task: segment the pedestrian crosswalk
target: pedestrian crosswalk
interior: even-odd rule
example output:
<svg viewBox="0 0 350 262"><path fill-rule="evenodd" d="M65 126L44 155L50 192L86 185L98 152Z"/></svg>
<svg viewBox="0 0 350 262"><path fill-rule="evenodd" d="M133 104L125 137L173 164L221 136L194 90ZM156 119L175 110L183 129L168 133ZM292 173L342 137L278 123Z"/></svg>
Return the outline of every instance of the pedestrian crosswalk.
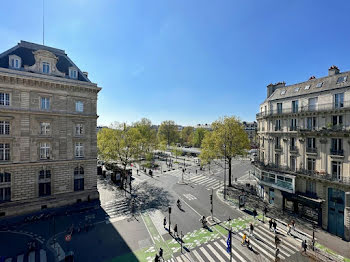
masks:
<svg viewBox="0 0 350 262"><path fill-rule="evenodd" d="M253 235L248 237L250 244L250 248L241 244L242 237L244 233L243 230L233 235L232 240L232 261L240 262L261 261L275 261L276 255L275 233L270 231L267 224L259 224L254 228ZM222 262L229 261L230 257L230 253L227 252L227 248L226 239L222 238L208 242L204 245L195 248L186 253L177 254L171 259L166 261L177 262L189 261L198 262L210 262L215 261ZM295 239L287 235L287 233L284 228L279 228L277 233L278 238L282 241L277 246L279 250L278 257L281 259L285 260L292 255L300 250L300 246L301 240Z"/></svg>
<svg viewBox="0 0 350 262"><path fill-rule="evenodd" d="M219 188L223 185L223 182L215 178L203 175L197 175L192 177L191 176L190 181L194 184L204 186L209 190L213 189L215 190Z"/></svg>
<svg viewBox="0 0 350 262"><path fill-rule="evenodd" d="M0 261L11 262L37 262L35 261L43 262L47 262L47 257L46 250L42 249L37 249L29 252L29 253L17 255L16 257L7 257L3 260Z"/></svg>
<svg viewBox="0 0 350 262"><path fill-rule="evenodd" d="M120 199L122 200L116 200L110 201L105 204L101 206L104 210L106 213L106 219L108 219L121 216L126 216L130 214L130 204L125 201L125 199Z"/></svg>

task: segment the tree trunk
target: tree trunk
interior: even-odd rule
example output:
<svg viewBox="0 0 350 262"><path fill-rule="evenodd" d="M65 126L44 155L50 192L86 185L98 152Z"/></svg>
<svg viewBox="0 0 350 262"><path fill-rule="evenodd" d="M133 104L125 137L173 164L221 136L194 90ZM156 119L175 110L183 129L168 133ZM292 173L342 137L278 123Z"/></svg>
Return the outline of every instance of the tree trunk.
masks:
<svg viewBox="0 0 350 262"><path fill-rule="evenodd" d="M227 186L232 187L232 179L231 175L232 173L231 162L232 158L230 157L231 158L227 158L229 169L229 185Z"/></svg>

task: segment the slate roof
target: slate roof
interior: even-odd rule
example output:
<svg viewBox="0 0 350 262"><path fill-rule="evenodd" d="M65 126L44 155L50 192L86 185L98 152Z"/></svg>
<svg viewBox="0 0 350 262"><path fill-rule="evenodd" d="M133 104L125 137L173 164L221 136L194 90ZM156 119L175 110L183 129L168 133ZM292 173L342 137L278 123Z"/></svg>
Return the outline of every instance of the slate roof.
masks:
<svg viewBox="0 0 350 262"><path fill-rule="evenodd" d="M339 88L350 87L350 71L348 71L329 76L322 77L320 78L316 78L303 82L279 88L275 90L271 96L264 101L269 101L288 98L307 95L308 94L316 93L326 91L333 90ZM347 80L342 83L337 83L338 78L343 76L347 76ZM321 82L323 83L321 87L316 87L316 85ZM309 90L304 88L309 85ZM285 91L285 94L282 94L282 91ZM299 87L299 91L295 91L298 89Z"/></svg>
<svg viewBox="0 0 350 262"><path fill-rule="evenodd" d="M35 63L35 59L32 51L41 50L46 50L51 52L58 57L57 66L56 64L58 70L65 73L66 75L65 77L70 79L69 76L69 67L76 67L78 70L78 76L77 80L87 82L91 82L74 63L70 59L67 55L64 50L59 49L46 46L24 41L22 41L14 47L0 54L0 68L9 68L9 60L8 55L16 55L22 58L22 71L23 69L23 65L31 66Z"/></svg>

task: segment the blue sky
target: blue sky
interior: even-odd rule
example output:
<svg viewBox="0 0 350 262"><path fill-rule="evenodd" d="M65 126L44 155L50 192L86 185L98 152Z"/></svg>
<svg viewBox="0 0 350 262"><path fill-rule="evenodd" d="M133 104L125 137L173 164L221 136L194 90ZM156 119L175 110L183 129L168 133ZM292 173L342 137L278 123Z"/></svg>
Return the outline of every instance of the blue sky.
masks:
<svg viewBox="0 0 350 262"><path fill-rule="evenodd" d="M172 120L183 125L194 125L198 123L209 123L222 116L235 115L243 120L252 121L266 95L266 87L270 82L286 81L287 85L307 80L312 74L318 77L326 75L328 67L334 64L342 71L350 70L349 52L350 48L349 17L350 1L275 0L219 0L215 1L195 0L45 0L45 44L65 50L72 60L84 71L89 71L89 78L103 88L99 94L98 107L98 124L107 125L114 121L125 121L131 123L145 116L157 124L164 120ZM22 40L42 43L42 0L2 1L2 21L0 25L0 52L7 50Z"/></svg>

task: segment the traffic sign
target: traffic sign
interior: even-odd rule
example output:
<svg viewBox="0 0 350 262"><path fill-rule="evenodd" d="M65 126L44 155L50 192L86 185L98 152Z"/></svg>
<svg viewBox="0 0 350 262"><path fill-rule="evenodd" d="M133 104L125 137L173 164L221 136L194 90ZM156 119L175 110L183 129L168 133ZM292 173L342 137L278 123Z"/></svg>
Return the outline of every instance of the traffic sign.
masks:
<svg viewBox="0 0 350 262"><path fill-rule="evenodd" d="M67 234L65 237L65 241L68 242L71 240L71 234Z"/></svg>

